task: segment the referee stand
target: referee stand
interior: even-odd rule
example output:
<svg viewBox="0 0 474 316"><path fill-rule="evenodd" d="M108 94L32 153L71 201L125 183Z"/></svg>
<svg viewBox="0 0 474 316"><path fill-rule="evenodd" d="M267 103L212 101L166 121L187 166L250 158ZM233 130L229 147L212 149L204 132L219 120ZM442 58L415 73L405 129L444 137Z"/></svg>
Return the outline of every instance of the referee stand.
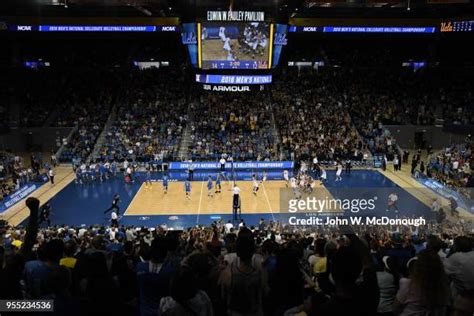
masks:
<svg viewBox="0 0 474 316"><path fill-rule="evenodd" d="M233 195L232 209L233 217L233 226L241 220L241 206L240 189L236 184L236 176L234 166L233 159L229 162L231 162L231 168L232 186L231 191L232 189Z"/></svg>

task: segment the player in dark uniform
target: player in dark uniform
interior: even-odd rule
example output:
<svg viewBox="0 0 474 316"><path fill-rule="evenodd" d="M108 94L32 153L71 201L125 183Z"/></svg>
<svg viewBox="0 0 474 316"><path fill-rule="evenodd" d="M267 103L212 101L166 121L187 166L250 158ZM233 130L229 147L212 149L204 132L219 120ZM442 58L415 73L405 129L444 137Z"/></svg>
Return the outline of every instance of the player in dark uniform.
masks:
<svg viewBox="0 0 474 316"><path fill-rule="evenodd" d="M233 192L233 216L233 220L236 221L239 217L240 219L241 211L240 190L240 188L234 182L234 186L232 190Z"/></svg>
<svg viewBox="0 0 474 316"><path fill-rule="evenodd" d="M114 210L117 214L118 216L120 208L119 210L120 195L116 194L113 199L112 204L108 209L104 211L104 214L108 213L109 211Z"/></svg>
<svg viewBox="0 0 474 316"><path fill-rule="evenodd" d="M351 173L352 165L351 161L352 160L348 159L347 158L345 166L345 170L346 174L350 174Z"/></svg>
<svg viewBox="0 0 474 316"><path fill-rule="evenodd" d="M40 219L38 225L44 222L46 222L50 227L51 223L50 218L51 211L52 209L50 204L48 203L47 203L41 207L40 215Z"/></svg>

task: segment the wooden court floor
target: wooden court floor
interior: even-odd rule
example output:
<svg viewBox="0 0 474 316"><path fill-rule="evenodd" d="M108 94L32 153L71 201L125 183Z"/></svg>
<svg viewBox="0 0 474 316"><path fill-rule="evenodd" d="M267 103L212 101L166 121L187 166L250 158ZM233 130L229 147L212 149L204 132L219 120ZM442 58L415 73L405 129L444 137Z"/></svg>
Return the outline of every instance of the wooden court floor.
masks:
<svg viewBox="0 0 474 316"><path fill-rule="evenodd" d="M151 187L142 185L128 207L124 215L185 215L208 214L232 214L232 193L231 188L232 184L228 182L223 182L221 193L215 194L213 189L213 197L208 196L207 182L203 181L199 182L192 182L191 198L187 199L185 195L183 182L170 182L169 185L168 193L164 193L161 182L153 182ZM267 181L261 184L259 190L255 196L252 192L252 181L238 181L236 182L241 191L241 209L243 214L274 213L286 212L288 210L281 210L282 205L288 205L288 199L293 197L292 195L283 193L291 191L289 189L281 190L286 188L284 181ZM317 184L318 194L331 197L333 196L322 185Z"/></svg>

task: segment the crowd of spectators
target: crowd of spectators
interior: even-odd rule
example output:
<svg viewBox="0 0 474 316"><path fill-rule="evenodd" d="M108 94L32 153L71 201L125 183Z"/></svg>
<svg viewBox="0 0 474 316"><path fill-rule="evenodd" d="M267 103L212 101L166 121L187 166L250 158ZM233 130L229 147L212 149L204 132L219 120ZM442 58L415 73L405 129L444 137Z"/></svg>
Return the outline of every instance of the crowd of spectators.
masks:
<svg viewBox="0 0 474 316"><path fill-rule="evenodd" d="M24 169L23 162L21 158L9 152L4 151L0 153L0 170L1 192L1 197L2 201L4 198L18 190L21 184L20 182L22 178ZM30 174L26 171L25 177Z"/></svg>
<svg viewBox="0 0 474 316"><path fill-rule="evenodd" d="M82 116L90 116L94 108L99 108L110 93L110 85L113 81L113 71L101 69L59 69L47 67L35 69L18 69L15 73L16 81L12 82L12 86L14 97L13 102L20 105L20 125L26 127L43 127L47 122L53 127L74 127Z"/></svg>
<svg viewBox="0 0 474 316"><path fill-rule="evenodd" d="M397 152L396 140L384 126L413 124L418 125L432 125L436 123L435 114L439 106L456 110L445 114L453 116L461 115L463 124L469 123L470 117L464 109L468 107L471 94L467 87L452 93L455 83L443 81L446 72L433 69L420 69L415 72L412 68L394 67L389 68L377 67L358 67L356 63L352 66L297 69L286 69L279 75L280 79L273 88L273 99L276 117L282 140L282 149L286 156L293 153L297 156L308 155L343 158L361 155L367 149L374 154L385 154L390 161ZM364 141L359 137L358 132Z"/></svg>
<svg viewBox="0 0 474 316"><path fill-rule="evenodd" d="M444 119L446 124L456 124L461 125L472 124L472 81L470 77L471 67L464 67L450 68L449 64L454 61L453 51L445 51L447 46L442 45L439 49L444 51L443 56L439 55L435 61L431 59L433 53L425 41L415 43L411 40L398 39L394 40L380 39L376 43L372 40L352 40L337 41L327 39L313 44L306 41L294 43L295 47L290 54L297 60L314 60L324 64L320 70L327 68L343 74L339 79L340 84L344 83L346 87L353 85L357 93L361 92L370 96L369 108L360 109L361 113L375 113L384 124L402 125L406 124L429 125L436 123L435 118ZM464 62L466 56L461 56L459 62ZM406 45L410 45L410 50L403 49ZM371 109L376 105L379 110ZM313 46L308 51L308 45Z"/></svg>
<svg viewBox="0 0 474 316"><path fill-rule="evenodd" d="M450 124L463 126L464 125L474 125L474 107L473 103L474 97L473 93L474 87L472 82L468 79L470 75L468 69L467 71L457 72L456 74L452 74L446 79L454 83L440 90L440 104L445 125L450 125Z"/></svg>
<svg viewBox="0 0 474 316"><path fill-rule="evenodd" d="M256 93L241 95L234 94L230 95L209 93L202 93L195 101L190 104L191 130L191 142L190 153L193 160L208 159L218 159L223 155L230 155L235 160L257 160L274 159L276 155L274 149L275 141L272 120L272 109L266 93Z"/></svg>
<svg viewBox="0 0 474 316"><path fill-rule="evenodd" d="M77 68L58 78L61 89L54 91L61 100L61 104L56 108L57 112L51 122L51 126L60 127L73 127L86 118L89 119L101 112L110 112L111 108L108 107L113 97L119 90L120 71L100 68L96 69L88 68Z"/></svg>
<svg viewBox="0 0 474 316"><path fill-rule="evenodd" d="M98 158L103 161L121 161L126 160L142 162L148 162L152 160L161 160L177 156L182 134L188 120L187 109L187 103L182 88L182 82L183 78L176 69L165 69L155 70L151 69L129 73L130 77L126 79L129 84L126 91L122 92L120 98L114 124L107 130L106 139L100 150Z"/></svg>
<svg viewBox="0 0 474 316"><path fill-rule="evenodd" d="M128 69L101 72L94 81L100 89L84 89L85 94L77 98L80 102L64 115L58 117L58 124L70 124L73 119L77 129L63 150L61 160L85 160L91 156L99 136L111 114L113 109L116 109L115 122L107 132L105 142L96 158L103 160L146 159L150 156L166 149L172 152L168 146L179 144L179 134L176 130L181 130L182 126L177 126L176 121L180 119L178 105L183 106L183 101L177 101L177 90L166 84L167 73L162 70L148 70ZM163 129L169 133L167 137L163 136ZM171 95L176 96L172 101Z"/></svg>
<svg viewBox="0 0 474 316"><path fill-rule="evenodd" d="M266 93L223 95L204 93L185 99L182 87L186 85L180 70L98 69L84 69L63 73L49 69L23 70L31 76L30 84L15 92L21 99L23 125L41 126L49 116L51 126L76 127L76 131L65 147L60 160L67 161L73 158L85 159L89 157L114 105L117 110L115 123L108 131L105 143L98 157L103 160L121 160L125 159L145 161L158 156L176 159L183 131L191 116L191 146L188 151L192 159L215 159L224 154L232 155L238 160L283 158L288 159L315 156L322 160L349 159L361 161L368 150L374 154L386 154L390 160L397 153L396 142L383 125L402 124L431 125L436 123L435 114L445 118L445 124L467 125L472 123L472 95L470 82L451 78L448 71L426 68L415 70L405 67L358 67L356 63L352 66L345 64L341 67L323 67L317 70L295 71L288 68L278 75L270 99ZM272 117L273 113L281 142L276 152ZM177 79L171 83L170 76ZM52 116L52 107L56 113Z"/></svg>
<svg viewBox="0 0 474 316"><path fill-rule="evenodd" d="M311 229L283 227L274 222L267 223L263 219L255 226L248 227L242 222L236 229L229 223L216 222L208 227L196 227L181 231L166 230L162 227L109 227L97 226L83 227L61 226L38 229L39 200L31 198L26 202L31 211L27 228L3 227L0 233L0 297L7 299L54 299L54 314L82 315L86 314L195 315L352 315L356 316L385 315L473 315L474 261L473 240L466 223L427 224L415 230L405 227L330 227Z"/></svg>
<svg viewBox="0 0 474 316"><path fill-rule="evenodd" d="M93 117L85 116L79 117L76 123L76 129L71 136L65 143L59 159L61 161L70 161L74 159L81 161L85 161L91 155L97 140L107 119L108 115L96 111L97 116L91 116Z"/></svg>
<svg viewBox="0 0 474 316"><path fill-rule="evenodd" d="M58 85L60 82L58 73L49 69L19 69L16 73L14 84L14 97L18 98L15 102L21 105L20 118L20 126L31 127L39 127L43 126L45 122L55 108L61 104L58 92Z"/></svg>
<svg viewBox="0 0 474 316"><path fill-rule="evenodd" d="M13 89L11 88L2 88L4 89L0 89L0 100L1 100L5 101L0 103L0 135L5 133L9 131L10 117L10 108L8 105L8 100L10 100ZM5 71L5 75L4 76L0 76L0 85L7 87L8 86L7 81L8 83L7 75L8 77L8 72Z"/></svg>
<svg viewBox="0 0 474 316"><path fill-rule="evenodd" d="M30 158L30 167L25 166L24 158L7 151L0 152L0 202L4 200L8 196L14 193L24 185L31 182L43 182L39 178L44 166L41 157L32 154Z"/></svg>
<svg viewBox="0 0 474 316"><path fill-rule="evenodd" d="M431 177L451 187L474 187L474 178L472 172L474 168L473 149L473 142L471 137L467 137L464 143L456 144L444 149L435 155L431 155L428 159L426 170L427 176Z"/></svg>
<svg viewBox="0 0 474 316"><path fill-rule="evenodd" d="M363 142L353 124L349 112L349 105L344 97L336 88L331 73L319 73L310 71L296 73L289 70L275 85L272 94L276 120L281 140L279 148L285 159L311 159L316 157L321 161L333 161L340 159L362 160L365 149Z"/></svg>

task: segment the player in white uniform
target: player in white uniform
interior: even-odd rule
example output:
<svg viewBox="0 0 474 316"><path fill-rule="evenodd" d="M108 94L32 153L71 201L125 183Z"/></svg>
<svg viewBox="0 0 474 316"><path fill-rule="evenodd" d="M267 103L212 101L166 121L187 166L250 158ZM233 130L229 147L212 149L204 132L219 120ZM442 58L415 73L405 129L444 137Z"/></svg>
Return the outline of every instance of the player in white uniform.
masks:
<svg viewBox="0 0 474 316"><path fill-rule="evenodd" d="M255 195L256 195L258 190L259 190L259 181L258 183L255 173L252 177L253 187L252 193Z"/></svg>
<svg viewBox="0 0 474 316"><path fill-rule="evenodd" d="M201 32L201 36L202 40L203 40L207 39L208 35L208 31L206 27L203 27Z"/></svg>
<svg viewBox="0 0 474 316"><path fill-rule="evenodd" d="M393 192L388 197L387 210L385 211L389 212L390 210L394 210L396 214L399 210L397 204L398 198L397 194Z"/></svg>
<svg viewBox="0 0 474 316"><path fill-rule="evenodd" d="M91 180L94 181L95 179L95 173L96 165L93 161L93 163L91 163L90 168Z"/></svg>
<svg viewBox="0 0 474 316"><path fill-rule="evenodd" d="M300 172L304 174L305 173L306 173L308 169L307 165L304 161L302 162L301 163L300 168Z"/></svg>
<svg viewBox="0 0 474 316"><path fill-rule="evenodd" d="M267 173L268 172L264 171L263 172L261 183L266 182L267 178Z"/></svg>
<svg viewBox="0 0 474 316"><path fill-rule="evenodd" d="M315 186L315 182L314 182L312 177L310 176L308 176L306 182L306 190L308 193L312 193Z"/></svg>
<svg viewBox="0 0 474 316"><path fill-rule="evenodd" d="M289 174L288 170L284 170L283 173L283 175L285 182L286 187L288 188L289 184Z"/></svg>
<svg viewBox="0 0 474 316"><path fill-rule="evenodd" d="M257 48L259 44L259 40L258 37L254 37L253 39L252 37L252 40L250 44L252 50L255 54Z"/></svg>
<svg viewBox="0 0 474 316"><path fill-rule="evenodd" d="M303 189L304 189L305 185L305 176L303 175L302 174L299 178L298 186Z"/></svg>
<svg viewBox="0 0 474 316"><path fill-rule="evenodd" d="M223 41L225 41L227 37L226 38L225 31L225 27L221 26L219 29L219 38Z"/></svg>
<svg viewBox="0 0 474 316"><path fill-rule="evenodd" d="M233 53L232 55L232 50L230 44L230 38L226 38L224 41L224 45L223 48L227 53L227 60L232 61L234 60Z"/></svg>
<svg viewBox="0 0 474 316"><path fill-rule="evenodd" d="M327 179L327 174L324 168L321 167L321 172L320 181L324 183Z"/></svg>
<svg viewBox="0 0 474 316"><path fill-rule="evenodd" d="M263 55L266 47L268 43L268 41L265 35L266 34L262 34L262 36L260 40L258 45L259 45L260 48L261 46L261 50L260 54Z"/></svg>
<svg viewBox="0 0 474 316"><path fill-rule="evenodd" d="M336 180L334 181L340 181L342 180L341 173L342 175L342 170L343 168L341 163L339 162L337 162L336 173Z"/></svg>
<svg viewBox="0 0 474 316"><path fill-rule="evenodd" d="M294 194L297 200L301 198L301 194L298 188L297 178L293 177L290 180L290 184Z"/></svg>

